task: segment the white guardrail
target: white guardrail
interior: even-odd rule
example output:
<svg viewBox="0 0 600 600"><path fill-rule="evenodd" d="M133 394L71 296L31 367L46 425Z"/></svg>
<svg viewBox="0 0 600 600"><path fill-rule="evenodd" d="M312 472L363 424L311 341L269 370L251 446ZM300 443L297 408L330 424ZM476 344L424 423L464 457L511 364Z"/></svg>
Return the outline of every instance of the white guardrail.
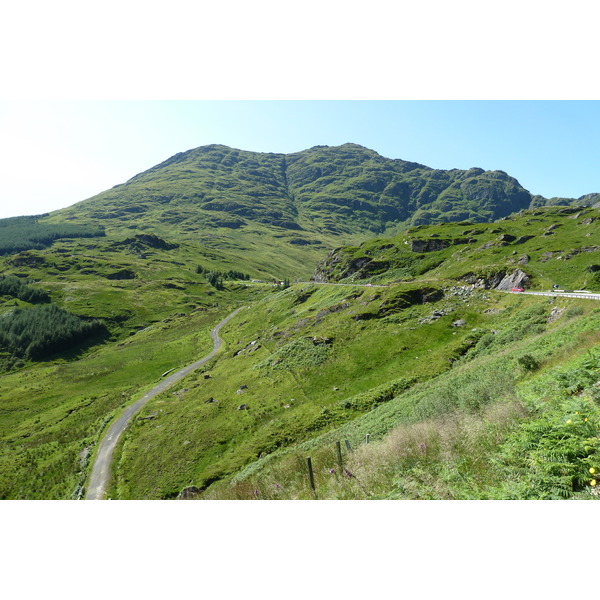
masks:
<svg viewBox="0 0 600 600"><path fill-rule="evenodd" d="M600 293L587 293L565 292L555 291L543 292L525 291L519 292L508 290L495 290L498 291L502 291L506 293L517 294L521 294L536 295L556 297L558 296L563 297L570 297L574 298L585 299L600 300Z"/></svg>

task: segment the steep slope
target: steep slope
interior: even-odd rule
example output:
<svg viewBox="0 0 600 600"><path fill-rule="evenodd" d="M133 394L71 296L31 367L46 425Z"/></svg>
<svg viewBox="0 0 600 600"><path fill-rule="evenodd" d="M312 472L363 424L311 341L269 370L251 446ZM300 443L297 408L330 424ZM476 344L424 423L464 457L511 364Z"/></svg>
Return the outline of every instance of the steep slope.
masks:
<svg viewBox="0 0 600 600"><path fill-rule="evenodd" d="M317 281L344 282L375 282L424 277L430 280L451 278L482 287L497 287L506 275L517 271L523 274L522 284L531 289L551 289L554 284L561 288L600 290L600 210L596 208L560 207L538 208L507 217L497 222L476 224L465 222L414 227L402 234L391 238L369 240L359 246L339 248L333 251L319 264L313 277Z"/></svg>
<svg viewBox="0 0 600 600"><path fill-rule="evenodd" d="M352 430L382 434L399 423L413 424L457 412L472 415L513 394L517 380L547 364L553 366L596 345L599 310L593 301L502 294L495 291L506 276L522 270L540 289L558 275L563 286L572 288L596 271L590 269L600 258L600 248L585 243L598 233L598 210L550 208L530 212L493 224L481 224L476 246L464 241L465 224L423 227L400 238L365 242L361 248L365 256L382 264L386 260L413 257L403 268L418 267L401 279L394 263L378 277L382 285L352 278L340 279L345 285L298 284L261 300L250 312L239 316L224 333L229 351L203 372L188 377L178 396L165 394L156 400L126 434L112 497L135 498L175 497L179 489L192 482L197 494L206 489L209 498L218 481L243 481L245 476L236 477L243 465L257 462L251 474L289 457L294 466L293 486L304 491L302 457L307 448L333 447L334 431L355 443L361 438ZM520 264L513 248L523 229L542 236L551 222L554 245L576 250L563 271L564 257L553 264L532 250L528 264ZM431 240L460 239L460 243L424 252L421 244ZM277 495L265 485L236 488L237 497L249 497L259 487L269 498ZM509 427L515 427L527 410L516 407ZM472 251L482 256L478 263L460 258ZM414 250L402 248L411 239L416 242ZM441 229L449 238L435 237Z"/></svg>
<svg viewBox="0 0 600 600"><path fill-rule="evenodd" d="M326 251L342 245L356 243L374 236L399 231L411 225L466 220L487 222L546 201L540 197L535 198L514 179L502 171L466 170L437 170L414 163L386 158L355 143L335 147L317 147L291 154L258 153L211 145L183 152L105 192L39 220L43 225L64 223L105 228L107 235L149 230L159 236L241 254L264 268L267 264L288 275L304 275L308 264L314 264Z"/></svg>
<svg viewBox="0 0 600 600"><path fill-rule="evenodd" d="M480 169L441 171L413 163L385 158L373 151L355 144L345 144L338 147L316 147L290 155L247 152L217 145L206 146L178 154L121 185L59 213L62 219L83 216L110 223L115 219L121 220L120 225L133 226L140 219L150 214L157 216L156 222L176 224L184 233L189 227L241 229L255 223L296 231L338 235L381 232L388 226L409 220L416 224L438 220L490 220L530 206L531 195L503 171L486 172Z"/></svg>

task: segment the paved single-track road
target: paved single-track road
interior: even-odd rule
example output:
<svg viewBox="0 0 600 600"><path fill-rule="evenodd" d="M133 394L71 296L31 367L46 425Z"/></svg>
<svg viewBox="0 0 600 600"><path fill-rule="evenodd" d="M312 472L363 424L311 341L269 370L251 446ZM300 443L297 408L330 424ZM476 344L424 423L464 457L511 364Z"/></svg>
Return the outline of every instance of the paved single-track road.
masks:
<svg viewBox="0 0 600 600"><path fill-rule="evenodd" d="M210 334L214 344L213 350L210 354L172 374L163 380L140 399L124 410L122 414L110 427L100 443L95 459L87 488L86 500L99 500L104 499L106 488L110 479L110 469L113 452L121 435L134 415L153 397L169 388L175 383L206 363L216 355L221 348L222 342L218 331L245 307L240 307L214 327Z"/></svg>
<svg viewBox="0 0 600 600"><path fill-rule="evenodd" d="M528 291L518 292L508 291L507 293L519 294L536 295L540 296L561 297L566 297L582 299L600 300L600 294L587 292L582 293L574 292L555 291L541 292Z"/></svg>

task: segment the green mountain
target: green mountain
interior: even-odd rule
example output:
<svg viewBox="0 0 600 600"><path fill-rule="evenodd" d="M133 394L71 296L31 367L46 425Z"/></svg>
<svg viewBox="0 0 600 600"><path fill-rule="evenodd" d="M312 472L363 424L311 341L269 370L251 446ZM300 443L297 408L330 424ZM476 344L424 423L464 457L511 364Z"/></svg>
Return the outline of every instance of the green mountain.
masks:
<svg viewBox="0 0 600 600"><path fill-rule="evenodd" d="M241 254L274 276L305 276L325 252L343 244L356 243L371 237L400 231L411 225L465 220L488 222L548 201L538 196L534 197L513 178L501 171L467 170L437 170L415 163L385 158L373 151L355 144L345 144L338 147L317 147L291 154L277 154L248 152L217 145L205 146L175 155L164 162L101 194L39 220L43 225L72 224L100 227L113 234L126 235L135 232L152 232L167 239L199 244L206 248Z"/></svg>
<svg viewBox="0 0 600 600"><path fill-rule="evenodd" d="M597 390L600 312L593 301L501 293L513 284L540 291L552 288L600 290L599 211L595 194L576 201L535 198L503 172L441 171L384 157L351 143L337 148L318 147L290 155L248 153L216 145L184 152L106 192L51 215L0 220L0 498L79 498L83 492L97 445L110 422L170 372L207 354L213 346L208 334L216 322L240 306L246 307L222 330L226 348L208 364L150 402L129 426L115 454L111 498L174 498L187 486L191 495L203 498L312 497L305 473L305 456L313 455L320 498L385 497L502 498L593 497L586 473L597 468L598 449L592 429L600 430ZM347 439L356 452L343 454L348 475L336 464L335 442ZM562 439L559 453L544 443ZM292 286L272 285L291 278Z"/></svg>

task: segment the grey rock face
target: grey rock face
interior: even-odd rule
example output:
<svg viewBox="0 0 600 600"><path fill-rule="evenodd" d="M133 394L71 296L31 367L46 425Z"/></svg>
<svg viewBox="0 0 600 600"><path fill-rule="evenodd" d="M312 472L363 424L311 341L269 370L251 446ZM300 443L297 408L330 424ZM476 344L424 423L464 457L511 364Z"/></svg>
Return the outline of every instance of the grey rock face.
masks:
<svg viewBox="0 0 600 600"><path fill-rule="evenodd" d="M530 283L530 279L527 274L518 269L512 273L505 276L502 280L496 287L496 289L501 290L509 290L515 287L519 288L523 288L527 287Z"/></svg>

